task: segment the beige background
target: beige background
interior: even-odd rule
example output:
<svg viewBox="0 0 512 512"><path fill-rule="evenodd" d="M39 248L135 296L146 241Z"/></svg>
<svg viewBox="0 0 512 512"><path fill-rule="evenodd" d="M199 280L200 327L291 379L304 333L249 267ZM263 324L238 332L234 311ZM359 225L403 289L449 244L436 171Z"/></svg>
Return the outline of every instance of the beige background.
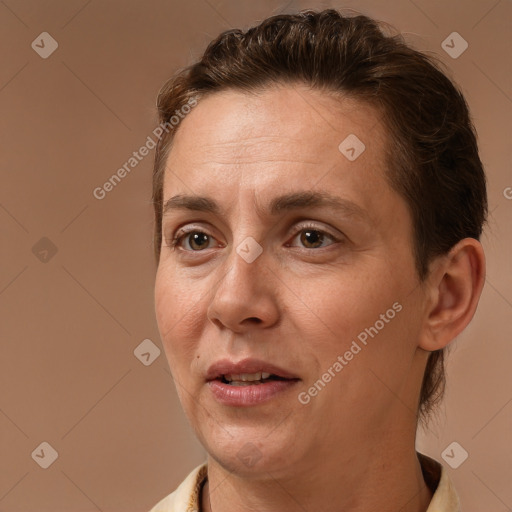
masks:
<svg viewBox="0 0 512 512"><path fill-rule="evenodd" d="M349 7L396 25L416 47L438 53L468 97L480 138L481 153L489 178L490 223L484 241L488 262L488 278L477 316L465 333L454 343L449 364L448 394L436 424L418 435L418 448L439 460L444 449L455 440L470 454L460 468L449 470L460 495L464 512L504 512L512 509L512 382L510 376L512 292L511 252L512 190L512 69L512 3L508 0L424 0L317 2L206 0L169 1L1 0L0 5L0 164L1 175L0 204L1 255L0 276L0 511L145 511L176 487L191 469L202 461L205 453L194 437L180 408L163 351L148 367L135 357L134 350L146 338L161 348L153 308L154 265L152 260L150 187L152 152L101 201L92 195L145 141L157 124L154 107L157 90L176 68L190 63L220 31L233 27L246 27L270 15L310 7ZM449 57L440 44L453 30L461 34L470 46L457 60ZM44 31L58 41L58 49L45 60L30 45ZM47 441L59 456L46 470L37 464L51 455L37 447ZM42 237L50 239L58 251L45 253L49 244Z"/></svg>

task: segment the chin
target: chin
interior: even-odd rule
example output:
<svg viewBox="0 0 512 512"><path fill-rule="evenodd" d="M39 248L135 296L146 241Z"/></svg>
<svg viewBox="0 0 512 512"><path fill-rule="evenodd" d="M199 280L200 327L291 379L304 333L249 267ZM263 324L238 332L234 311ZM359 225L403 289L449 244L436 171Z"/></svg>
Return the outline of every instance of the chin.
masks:
<svg viewBox="0 0 512 512"><path fill-rule="evenodd" d="M215 432L206 445L203 444L209 455L228 471L244 477L257 477L262 474L268 477L268 473L279 473L295 463L298 454L296 442L289 432L286 439L276 435L276 431L268 427L264 432L260 429L246 429L232 428L228 426L225 430L219 427L220 431ZM294 454L293 460L289 454Z"/></svg>

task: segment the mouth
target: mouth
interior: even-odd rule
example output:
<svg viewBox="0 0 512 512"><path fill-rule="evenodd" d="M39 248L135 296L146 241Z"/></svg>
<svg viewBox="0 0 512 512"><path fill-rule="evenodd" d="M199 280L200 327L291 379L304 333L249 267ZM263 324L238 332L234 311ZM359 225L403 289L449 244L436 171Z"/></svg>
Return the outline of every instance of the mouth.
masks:
<svg viewBox="0 0 512 512"><path fill-rule="evenodd" d="M256 373L232 374L228 374L222 375L217 379L224 384L227 384L233 386L244 386L257 385L272 381L276 381L295 380L293 379L287 379L283 377L265 372L258 372Z"/></svg>
<svg viewBox="0 0 512 512"><path fill-rule="evenodd" d="M252 385L261 384L271 380L300 380L297 376L288 371L273 364L257 359L250 358L242 360L238 362L233 362L227 359L220 360L210 366L206 375L206 381L218 380L225 384L236 386Z"/></svg>
<svg viewBox="0 0 512 512"><path fill-rule="evenodd" d="M214 399L223 405L233 407L246 407L259 405L281 397L285 398L301 379L297 376L286 370L270 363L255 359L247 359L237 362L233 362L225 359L211 365L206 376L206 381Z"/></svg>

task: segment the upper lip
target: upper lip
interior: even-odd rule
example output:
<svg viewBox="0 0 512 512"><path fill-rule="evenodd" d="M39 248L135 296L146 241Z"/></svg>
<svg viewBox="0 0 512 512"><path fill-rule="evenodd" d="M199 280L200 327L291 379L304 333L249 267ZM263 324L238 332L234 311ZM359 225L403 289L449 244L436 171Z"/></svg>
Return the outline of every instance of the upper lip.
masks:
<svg viewBox="0 0 512 512"><path fill-rule="evenodd" d="M206 375L206 380L209 381L220 378L225 375L236 374L248 374L260 372L264 372L284 378L289 379L298 379L297 376L273 364L257 359L249 358L236 362L234 362L227 359L220 360L212 364L209 368Z"/></svg>

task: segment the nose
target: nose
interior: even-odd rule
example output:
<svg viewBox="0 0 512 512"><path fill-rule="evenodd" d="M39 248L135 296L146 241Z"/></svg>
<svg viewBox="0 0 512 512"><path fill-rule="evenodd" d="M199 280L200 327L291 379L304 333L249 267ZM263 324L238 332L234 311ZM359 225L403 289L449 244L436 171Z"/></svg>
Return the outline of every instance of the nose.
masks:
<svg viewBox="0 0 512 512"><path fill-rule="evenodd" d="M264 250L256 259L244 258L244 244L239 245L240 253L233 249L228 259L226 259L223 273L212 291L211 300L207 312L208 319L221 328L226 328L238 333L256 326L260 328L270 327L279 321L278 294L277 283L274 275L267 265L268 261Z"/></svg>

